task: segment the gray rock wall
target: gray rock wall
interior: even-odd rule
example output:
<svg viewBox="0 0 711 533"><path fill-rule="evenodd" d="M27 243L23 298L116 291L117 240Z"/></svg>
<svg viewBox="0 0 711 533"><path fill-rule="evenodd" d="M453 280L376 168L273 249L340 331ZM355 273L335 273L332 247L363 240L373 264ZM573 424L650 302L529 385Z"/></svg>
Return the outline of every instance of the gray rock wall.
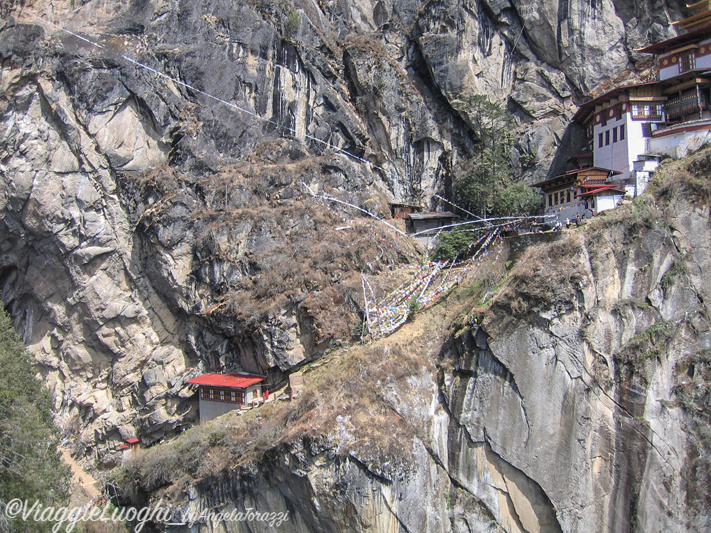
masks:
<svg viewBox="0 0 711 533"><path fill-rule="evenodd" d="M573 232L528 251L484 316L483 325L462 328L438 349L431 330L427 341L413 328L413 343L429 358L439 359L440 376L422 371L402 375L386 384L387 400L407 428L426 428L401 441L400 451L376 459L359 445L348 411L320 429L324 438L303 437L274 449L251 467L204 478L193 487L190 498L166 486L160 496L170 495L178 516L197 515L205 509L291 513L281 531L297 531L618 532L707 530L709 513L707 493L708 417L699 413L708 398L708 373L699 374L709 355L708 286L702 275L711 260L708 208L687 201L688 191L673 195L663 213L650 202L644 210L600 217L587 233ZM260 525L222 522L202 525L200 531L248 531ZM381 427L383 442L389 437L388 428ZM542 262L553 257L561 261L556 264Z"/></svg>
<svg viewBox="0 0 711 533"><path fill-rule="evenodd" d="M335 336L317 315L335 299L339 307L330 315L354 321L357 304L345 280L348 273L394 259L390 252L353 252L348 267L321 273L323 279L289 283L267 318L257 325L247 312L258 291L244 290L244 283L257 281L275 264L296 266L286 251L300 246L302 258L314 255L309 247L324 241L317 215L291 215L284 210L305 199L300 182L332 189L344 198L383 214L388 200L417 200L434 207L433 193L450 191L460 162L471 155L473 147L466 104L469 95L484 92L516 113L520 123L516 154L526 153L536 166L517 169L531 179L544 176L578 100L601 83L632 73L640 62L635 47L668 35L667 17L676 18L679 2L430 2L398 1L317 3L171 1L4 4L0 30L0 186L2 190L1 295L54 393L58 420L102 460L125 438L140 432L149 442L194 419L195 408L182 384L191 371L241 368L281 377L289 368L320 356ZM210 181L226 169L251 170L247 183ZM101 49L40 21L34 14L96 41ZM329 149L309 135L378 164L379 169ZM121 58L123 53L193 87L157 75ZM197 91L213 94L248 111L235 111ZM213 313L231 301L233 315ZM244 213L251 208L269 210L267 216Z"/></svg>
<svg viewBox="0 0 711 533"><path fill-rule="evenodd" d="M446 388L456 446L449 473L476 495L492 493L486 469L474 468L485 454L485 465L506 463L522 473L524 502L508 494L524 530L555 531L684 531L692 524L705 523L708 515L692 503L695 482L686 477L696 436L689 433L691 411L679 404L678 388L688 380L687 365L705 350L708 326L705 298L708 287L697 275L698 264L705 264L708 212L682 202L671 218L651 219L641 230L622 218L609 222L609 230L577 242L578 235L551 245L548 260L557 252L558 263L533 263L529 279L520 278L494 303L493 312L473 336L462 338L461 354ZM491 494L486 501L495 516L504 516ZM527 514L533 526L525 525L522 516ZM549 290L545 301L535 300Z"/></svg>

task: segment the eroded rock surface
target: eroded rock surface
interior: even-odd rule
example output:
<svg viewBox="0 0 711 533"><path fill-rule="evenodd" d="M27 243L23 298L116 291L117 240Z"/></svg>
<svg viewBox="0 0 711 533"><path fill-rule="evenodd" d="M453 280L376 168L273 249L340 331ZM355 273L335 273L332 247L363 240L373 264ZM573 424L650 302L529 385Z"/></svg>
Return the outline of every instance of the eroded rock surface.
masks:
<svg viewBox="0 0 711 533"><path fill-rule="evenodd" d="M3 3L0 27L0 174L2 225L0 267L1 295L54 393L58 420L101 460L114 461L117 444L136 433L150 443L194 419L194 405L187 401L183 380L202 370L246 370L267 373L276 383L291 368L317 358L357 323L359 271L377 275L385 264L408 260L413 249L374 228L336 232L342 221L307 196L304 184L385 215L388 201L418 201L434 207L434 194L448 192L459 163L474 154L466 102L472 94L485 93L515 113L521 126L515 156L526 155L516 170L534 180L546 174L569 119L583 95L610 80L636 75L645 65L634 48L670 35L667 22L678 13L679 2L453 2L377 1L271 3L267 2L156 2L69 2ZM91 41L57 30L48 20ZM134 61L168 75L159 76Z"/></svg>
<svg viewBox="0 0 711 533"><path fill-rule="evenodd" d="M711 261L708 184L670 180L654 196L601 216L584 229L567 232L525 251L482 316L458 299L446 302L466 318L455 323L456 333L443 342L442 331L426 325L442 321L442 314L418 318L394 337L365 348L355 361L345 351L332 359L329 387L288 415L287 440L243 465L206 475L193 483L188 499L180 474L165 476L148 488L153 499L166 497L180 518L209 509L289 513L290 519L279 531L582 532L706 530L709 526L708 469L710 420L705 409L709 396L709 287L704 274ZM135 468L142 478L155 480L161 450ZM711 160L708 151L688 167L698 177L706 175ZM204 531L247 531L223 522L202 526ZM344 406L344 391L356 387L358 399ZM381 374L386 364L397 366L398 371ZM260 427L265 431L275 422L265 419Z"/></svg>

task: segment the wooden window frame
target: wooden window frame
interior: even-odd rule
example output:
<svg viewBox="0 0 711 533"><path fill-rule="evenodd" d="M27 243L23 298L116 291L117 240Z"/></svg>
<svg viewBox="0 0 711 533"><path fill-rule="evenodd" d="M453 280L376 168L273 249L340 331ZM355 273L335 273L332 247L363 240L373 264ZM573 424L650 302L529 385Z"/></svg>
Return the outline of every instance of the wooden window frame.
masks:
<svg viewBox="0 0 711 533"><path fill-rule="evenodd" d="M230 403L240 405L244 403L245 393L240 390L234 390L211 387L200 387L200 398L207 401L226 403Z"/></svg>

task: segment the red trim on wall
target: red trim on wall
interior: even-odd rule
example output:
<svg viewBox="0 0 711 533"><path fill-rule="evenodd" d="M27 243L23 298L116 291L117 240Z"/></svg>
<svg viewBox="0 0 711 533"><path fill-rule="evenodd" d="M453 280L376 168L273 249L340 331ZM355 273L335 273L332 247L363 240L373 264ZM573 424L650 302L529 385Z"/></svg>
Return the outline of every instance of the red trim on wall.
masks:
<svg viewBox="0 0 711 533"><path fill-rule="evenodd" d="M652 132L652 137L661 137L678 133L694 131L707 130L711 130L711 123L707 124L692 126L680 127L672 129L656 130Z"/></svg>

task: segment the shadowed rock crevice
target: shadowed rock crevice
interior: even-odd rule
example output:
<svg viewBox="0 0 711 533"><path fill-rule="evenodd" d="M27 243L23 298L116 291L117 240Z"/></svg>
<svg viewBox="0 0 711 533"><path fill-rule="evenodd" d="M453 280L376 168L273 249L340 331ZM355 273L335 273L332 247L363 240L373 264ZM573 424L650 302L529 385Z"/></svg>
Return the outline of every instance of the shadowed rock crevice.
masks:
<svg viewBox="0 0 711 533"><path fill-rule="evenodd" d="M409 266L422 251L370 220L310 196L303 184L387 217L390 202L417 202L429 208L440 207L434 193L452 193L454 182L475 150L468 101L483 93L517 115L514 171L528 181L544 178L562 142L574 144L578 134L566 127L582 96L642 77L646 62L634 49L671 36L667 21L680 13L681 1L494 0L461 2L395 0L300 3L210 1L169 4L104 2L64 3L2 4L0 28L0 286L3 300L54 395L56 418L81 453L107 467L120 462L119 443L137 433L147 445L175 435L195 419L197 403L184 381L201 372L245 370L267 374L270 385L283 383L288 373L339 351L361 323L361 273L367 274L380 295L402 284ZM410 424L398 446L412 455L390 464L370 448L337 462L340 440L324 441L322 452L280 448L256 471L226 472L220 498L200 499L214 478L197 480L194 505L254 506L299 512L293 530L445 531L454 528L671 531L708 525L707 359L711 256L707 196L708 156L698 154L683 185L671 177L653 197L605 214L582 228L527 247L488 300L482 330L456 337L439 385L402 366L403 352L392 357L412 392L395 395L384 378L373 400L388 396L392 408ZM36 21L33 13L97 42L101 49ZM400 424L393 413L390 425L361 439L381 444ZM407 349L432 363L437 357L418 344ZM165 74L166 78L121 58L122 53ZM529 154L537 164L524 168L517 153ZM379 168L344 154L339 148L369 160Z"/></svg>

